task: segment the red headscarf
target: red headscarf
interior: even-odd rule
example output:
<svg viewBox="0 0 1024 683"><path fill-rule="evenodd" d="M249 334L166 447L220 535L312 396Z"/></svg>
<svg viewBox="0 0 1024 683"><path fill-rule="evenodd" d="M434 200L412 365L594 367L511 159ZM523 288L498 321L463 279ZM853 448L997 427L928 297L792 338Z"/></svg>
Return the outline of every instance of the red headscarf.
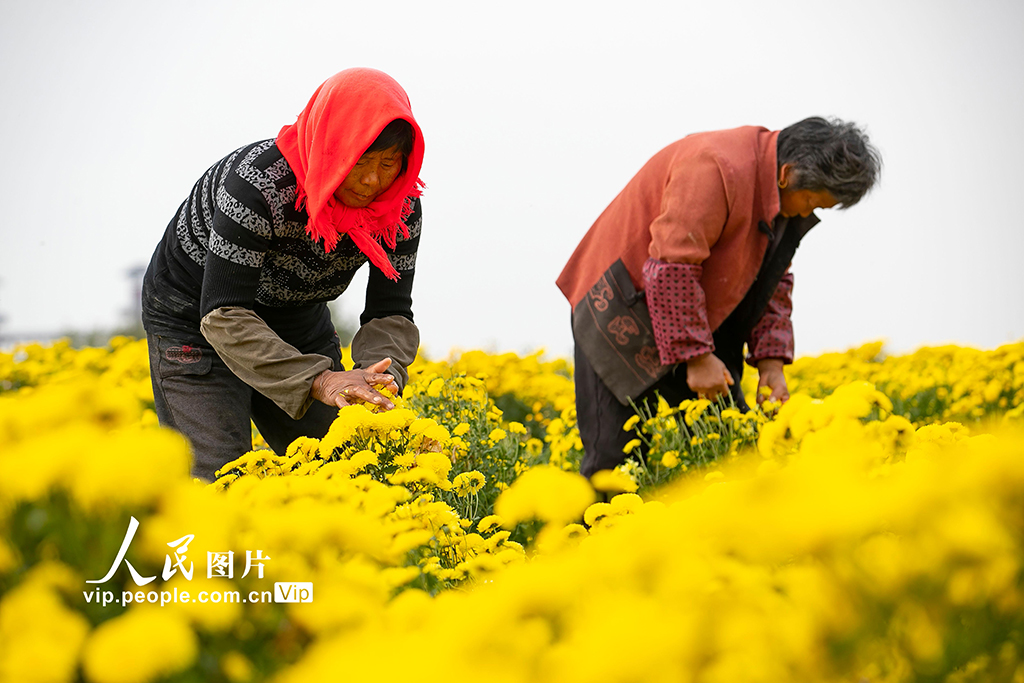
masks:
<svg viewBox="0 0 1024 683"><path fill-rule="evenodd" d="M340 235L348 234L358 248L389 278L397 281L398 275L380 244L381 240L394 249L399 228L407 238L409 233L403 221L412 211L412 198L420 196L423 184L418 176L422 165L424 146L422 134L412 114L408 96L396 81L383 72L366 68L353 68L342 71L325 81L314 94L294 124L282 128L275 142L297 177L296 209L301 209L304 203L309 217L306 231L316 241L322 240L326 252L335 248ZM334 198L334 193L362 155L386 126L396 119L404 119L412 125L415 134L412 152L408 157L406 169L385 192L364 208L349 207Z"/></svg>

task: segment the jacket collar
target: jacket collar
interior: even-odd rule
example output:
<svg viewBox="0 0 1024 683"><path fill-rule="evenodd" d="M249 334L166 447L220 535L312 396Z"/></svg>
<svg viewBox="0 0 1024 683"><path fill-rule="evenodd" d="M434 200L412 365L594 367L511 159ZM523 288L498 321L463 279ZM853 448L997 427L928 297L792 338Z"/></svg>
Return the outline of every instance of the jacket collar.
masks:
<svg viewBox="0 0 1024 683"><path fill-rule="evenodd" d="M812 212L809 216L805 217L799 216L792 217L788 219L789 221L788 229L797 229L802 240L808 231L820 222L820 219Z"/></svg>

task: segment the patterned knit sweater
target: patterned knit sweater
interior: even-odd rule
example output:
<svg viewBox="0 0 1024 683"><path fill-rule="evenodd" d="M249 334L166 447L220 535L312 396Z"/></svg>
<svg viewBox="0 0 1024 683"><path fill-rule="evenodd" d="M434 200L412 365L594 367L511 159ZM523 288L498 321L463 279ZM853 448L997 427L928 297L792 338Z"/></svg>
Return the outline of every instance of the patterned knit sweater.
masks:
<svg viewBox="0 0 1024 683"><path fill-rule="evenodd" d="M306 234L307 212L295 210L296 177L272 139L242 147L215 164L201 177L168 226L152 258L143 283L143 323L148 333L171 337L184 343L203 343L199 320L214 309L236 306L252 309L285 341L300 349L325 341L334 331L326 304L346 291L356 271L369 259L345 236L329 254ZM418 198L406 223L410 234L406 240L400 232L395 250L385 249L401 278L394 283L377 269L371 267L361 323L398 314L412 321L411 292L421 225L421 208Z"/></svg>

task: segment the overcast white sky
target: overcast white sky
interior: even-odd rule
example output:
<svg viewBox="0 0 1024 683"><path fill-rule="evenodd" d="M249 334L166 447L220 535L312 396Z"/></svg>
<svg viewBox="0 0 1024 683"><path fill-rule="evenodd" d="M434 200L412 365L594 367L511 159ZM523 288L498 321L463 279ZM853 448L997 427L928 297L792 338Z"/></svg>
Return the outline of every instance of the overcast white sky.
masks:
<svg viewBox="0 0 1024 683"><path fill-rule="evenodd" d="M296 116L320 82L345 67L369 66L385 70L405 86L426 139L424 225L413 304L425 348L434 357L454 347L571 352L569 308L553 281L593 220L644 162L661 147L691 132L751 124L777 129L810 115L834 115L863 124L884 156L882 186L850 211L819 211L822 222L805 240L794 262L797 355L812 354L884 337L895 352L949 341L988 348L1024 337L1022 270L1024 224L1017 206L1024 181L1024 3L1016 1L709 2L393 2L208 0L175 2L0 0L0 125L5 132L6 158L0 169L0 335L113 327L131 305L126 270L145 265L174 211L206 168L240 145L273 136ZM357 282L342 298L342 309L354 319L361 309L363 286Z"/></svg>

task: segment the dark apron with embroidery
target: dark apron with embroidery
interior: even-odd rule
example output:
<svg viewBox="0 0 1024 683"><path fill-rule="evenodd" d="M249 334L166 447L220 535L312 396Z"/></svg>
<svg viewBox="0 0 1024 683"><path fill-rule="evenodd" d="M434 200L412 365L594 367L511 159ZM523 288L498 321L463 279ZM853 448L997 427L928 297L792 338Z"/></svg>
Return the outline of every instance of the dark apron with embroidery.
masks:
<svg viewBox="0 0 1024 683"><path fill-rule="evenodd" d="M662 365L654 338L650 315L643 292L637 292L626 268L620 258L607 270L573 310L572 321L575 342L582 350L602 381L623 405L635 400L667 374L681 372L685 382L685 364ZM773 245L774 234L766 222L762 221L758 228L769 236L768 257L764 259L756 277L743 299L714 332L715 355L725 364L735 380L732 392L736 404L746 407L740 388L744 360L743 347L749 335L764 313L802 238L819 220L812 214L809 218L791 217L778 245Z"/></svg>

